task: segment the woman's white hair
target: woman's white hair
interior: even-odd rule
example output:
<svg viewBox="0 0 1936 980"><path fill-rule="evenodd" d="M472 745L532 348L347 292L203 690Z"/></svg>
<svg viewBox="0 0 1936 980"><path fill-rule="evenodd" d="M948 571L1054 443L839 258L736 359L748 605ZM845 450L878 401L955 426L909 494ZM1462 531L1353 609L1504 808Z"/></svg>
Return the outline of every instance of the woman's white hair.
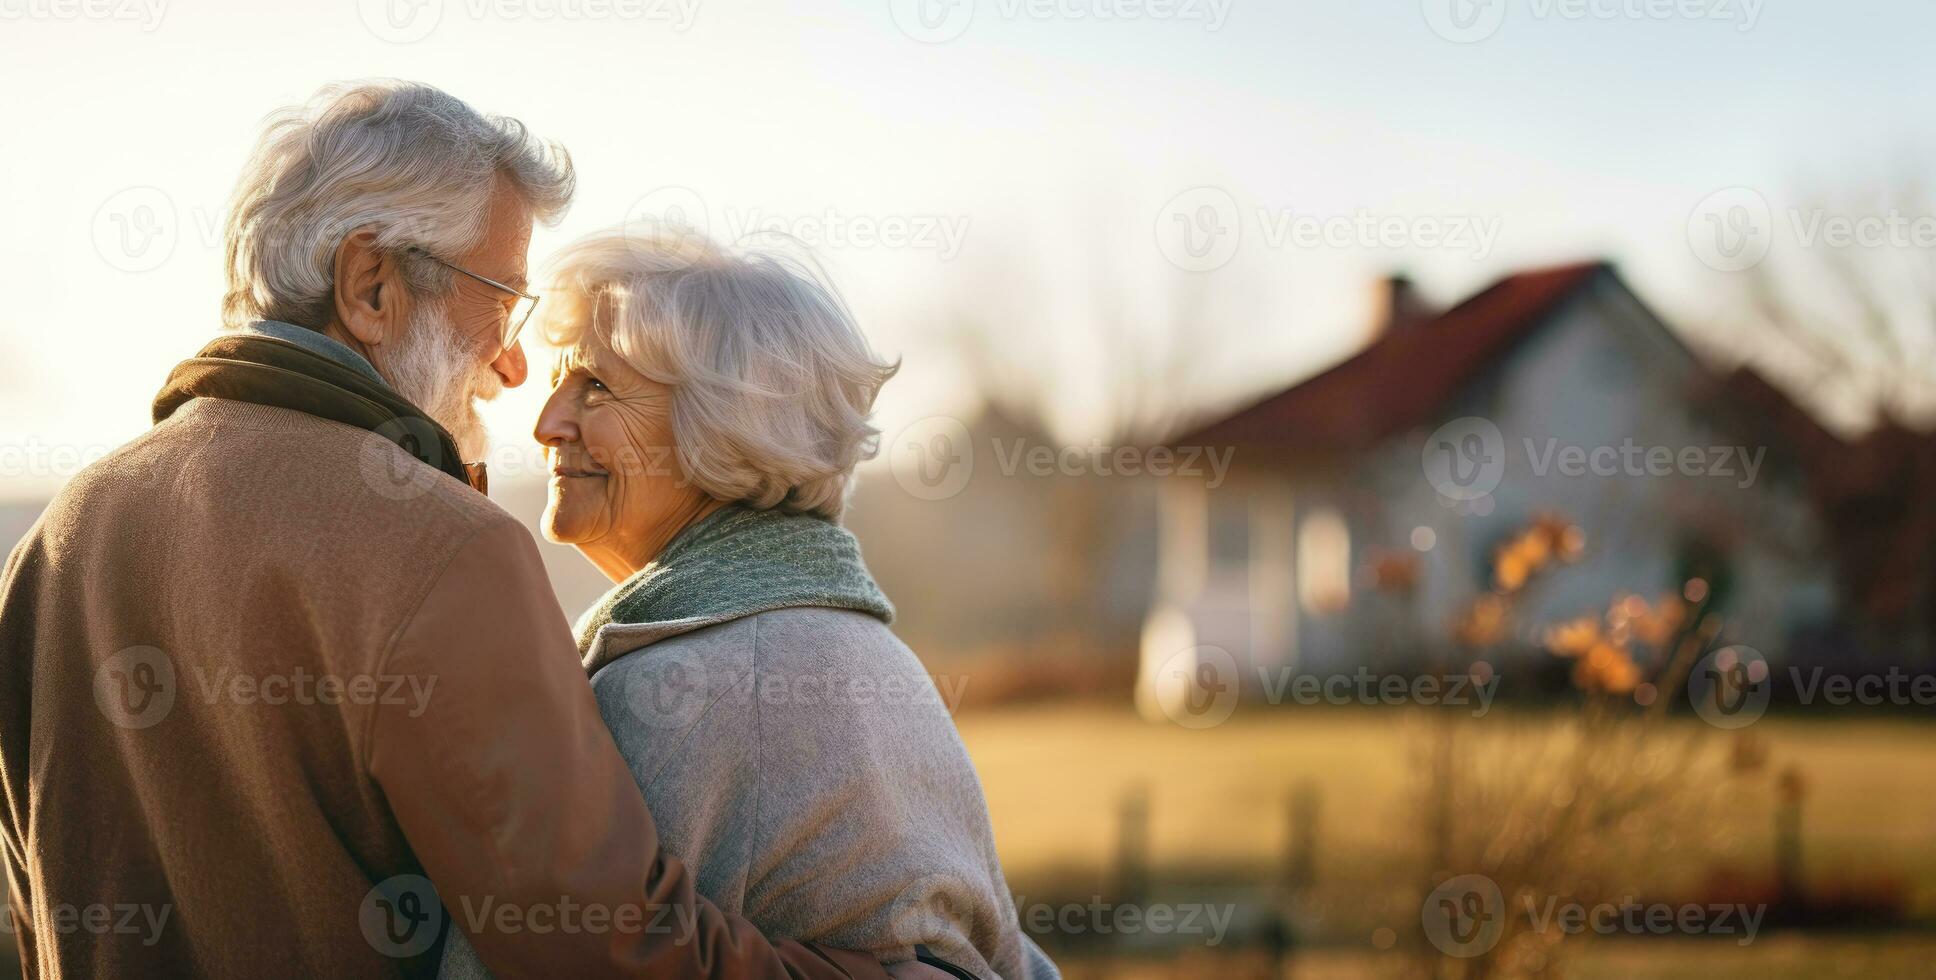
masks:
<svg viewBox="0 0 1936 980"><path fill-rule="evenodd" d="M877 453L879 432L869 423L876 394L900 366L877 360L841 298L817 271L789 255L728 251L692 233L598 233L569 245L551 260L543 330L550 343L569 348L586 341L588 330L640 373L672 388L670 421L678 462L694 485L714 498L839 520L846 502L853 468Z"/></svg>
<svg viewBox="0 0 1936 980"><path fill-rule="evenodd" d="M428 85L381 79L327 86L308 103L270 115L256 148L235 189L225 227L227 280L222 319L232 328L260 319L277 319L320 330L331 319L334 257L341 243L358 228L373 228L378 248L399 254L410 288L430 297L444 294L450 287L449 269L402 249L414 245L440 257L462 254L473 247L484 230L492 189L499 178L507 180L538 220L553 223L568 206L576 183L569 156L557 145L536 139L516 119L482 115L459 99Z"/></svg>

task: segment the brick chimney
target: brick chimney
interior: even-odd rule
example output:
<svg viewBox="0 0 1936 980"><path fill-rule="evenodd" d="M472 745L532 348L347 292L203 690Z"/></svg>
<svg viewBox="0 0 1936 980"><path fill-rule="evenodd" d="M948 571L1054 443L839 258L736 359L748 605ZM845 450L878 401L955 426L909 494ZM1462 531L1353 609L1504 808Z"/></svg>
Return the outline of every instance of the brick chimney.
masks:
<svg viewBox="0 0 1936 980"><path fill-rule="evenodd" d="M1410 277L1402 272L1396 272L1377 280L1375 287L1374 320L1379 335L1411 327L1434 318L1440 311L1433 307L1419 294Z"/></svg>

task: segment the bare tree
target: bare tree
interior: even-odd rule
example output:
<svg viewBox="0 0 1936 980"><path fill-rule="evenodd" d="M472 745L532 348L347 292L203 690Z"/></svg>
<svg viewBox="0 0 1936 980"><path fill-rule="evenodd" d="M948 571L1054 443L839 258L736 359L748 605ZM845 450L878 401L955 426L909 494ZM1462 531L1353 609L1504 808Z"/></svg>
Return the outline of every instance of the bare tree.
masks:
<svg viewBox="0 0 1936 980"><path fill-rule="evenodd" d="M1074 282L1054 282L1018 267L988 268L964 280L943 339L957 356L986 406L1025 431L1077 448L1149 447L1170 436L1201 407L1232 331L1212 315L1212 298L1228 277L1173 272L1151 288L1162 298L1153 304L1133 300L1123 284L1137 281L1106 255L1095 256ZM1131 481L1088 476L1059 475L1038 489L1056 538L1047 548L1059 645L1075 645L1096 659L1107 684L1133 680L1133 658L1113 657L1134 640L1127 625L1112 623L1105 586L1119 534L1153 498ZM1073 426L1063 421L1071 416L1084 420Z"/></svg>
<svg viewBox="0 0 1936 980"><path fill-rule="evenodd" d="M1921 216L1936 216L1936 201L1921 180L1910 177L1875 195L1819 194L1801 214L1816 224L1816 237L1809 248L1776 253L1741 276L1749 317L1743 338L1752 344L1772 331L1802 355L1807 368L1802 384L1812 396L1835 394L1855 399L1878 422L1909 420L1927 411L1936 386L1936 248L1919 248L1907 241L1835 245L1821 238L1822 222L1832 219L1861 219L1886 236L1885 222L1895 222L1901 235L1911 235L1909 224Z"/></svg>
<svg viewBox="0 0 1936 980"><path fill-rule="evenodd" d="M1164 278L1160 306L1135 303L1121 287L1129 278L1108 257L1097 256L1077 289L1085 310L1068 318L1054 319L1050 284L1017 268L1005 268L970 279L957 303L947 342L959 356L984 399L1019 421L1035 424L1044 432L1059 432L1057 396L1072 392L1093 392L1093 403L1074 406L1097 420L1091 431L1061 434L1113 445L1147 445L1170 435L1201 406L1214 371L1221 366L1232 331L1211 311L1212 289L1220 284L1212 275L1175 272ZM1048 339L1060 333L1059 340L1080 346L1087 352L1073 357L1051 356Z"/></svg>
<svg viewBox="0 0 1936 980"><path fill-rule="evenodd" d="M1849 600L1875 617L1884 641L1906 656L1927 657L1936 639L1936 480L1936 301L1936 249L1918 244L1919 227L1936 220L1936 201L1923 180L1912 177L1889 183L1873 194L1816 195L1814 206L1801 213L1817 234L1810 247L1777 252L1741 277L1748 318L1740 340L1749 351L1776 335L1803 357L1802 393L1820 406L1825 398L1852 404L1873 426L1827 461L1815 459L1812 473ZM1866 223L1871 238L1837 242L1821 236L1829 220Z"/></svg>

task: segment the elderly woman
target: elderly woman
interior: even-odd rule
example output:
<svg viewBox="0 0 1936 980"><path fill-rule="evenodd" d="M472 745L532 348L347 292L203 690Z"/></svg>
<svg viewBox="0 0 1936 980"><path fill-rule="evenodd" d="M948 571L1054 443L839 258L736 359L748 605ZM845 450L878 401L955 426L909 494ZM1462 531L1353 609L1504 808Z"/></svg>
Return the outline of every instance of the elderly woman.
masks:
<svg viewBox="0 0 1936 980"><path fill-rule="evenodd" d="M996 853L982 789L945 707L919 661L888 629L894 610L868 573L855 538L838 524L855 467L878 443L868 418L878 390L897 368L876 360L839 298L790 261L732 254L691 236L640 237L609 233L572 244L556 261L545 332L562 351L535 435L547 450L552 476L543 526L548 539L571 544L618 585L581 618L576 630L600 710L658 822L666 850L689 864L702 894L771 933L872 952L909 975L1054 976L1054 969L1022 934ZM445 967L466 958L460 943Z"/></svg>

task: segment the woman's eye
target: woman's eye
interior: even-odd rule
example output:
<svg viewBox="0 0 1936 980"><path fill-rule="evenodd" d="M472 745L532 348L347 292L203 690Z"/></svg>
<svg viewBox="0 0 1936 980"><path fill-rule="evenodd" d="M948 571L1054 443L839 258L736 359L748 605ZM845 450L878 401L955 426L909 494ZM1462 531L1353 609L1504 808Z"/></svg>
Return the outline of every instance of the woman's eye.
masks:
<svg viewBox="0 0 1936 980"><path fill-rule="evenodd" d="M587 376L586 381L587 385L591 390L596 391L603 392L608 390L604 383L596 378Z"/></svg>

